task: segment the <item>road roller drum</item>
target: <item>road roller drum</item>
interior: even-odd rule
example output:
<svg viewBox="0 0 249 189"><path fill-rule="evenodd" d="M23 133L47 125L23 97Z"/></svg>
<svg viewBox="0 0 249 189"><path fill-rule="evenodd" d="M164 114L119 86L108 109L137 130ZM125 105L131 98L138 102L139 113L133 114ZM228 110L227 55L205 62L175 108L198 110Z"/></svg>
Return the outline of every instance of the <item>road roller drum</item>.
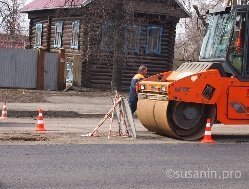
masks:
<svg viewBox="0 0 249 189"><path fill-rule="evenodd" d="M189 103L181 102L173 102L165 101L150 99L139 99L138 104L137 114L139 119L144 126L146 128L150 131L169 136L183 139L188 140L194 140L202 137L205 129L205 112L204 114L205 109L202 104Z"/></svg>

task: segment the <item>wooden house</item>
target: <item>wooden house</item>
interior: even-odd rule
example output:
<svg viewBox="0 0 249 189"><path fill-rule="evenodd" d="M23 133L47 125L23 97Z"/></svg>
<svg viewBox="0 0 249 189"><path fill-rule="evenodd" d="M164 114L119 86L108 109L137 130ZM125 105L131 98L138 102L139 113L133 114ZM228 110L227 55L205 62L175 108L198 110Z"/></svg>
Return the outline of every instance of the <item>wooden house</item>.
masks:
<svg viewBox="0 0 249 189"><path fill-rule="evenodd" d="M180 18L185 18L191 16L182 0L42 0L34 0L23 8L22 12L27 13L30 20L29 41L31 48L36 48L42 45L48 52L53 52L61 48L65 48L67 60L73 62L74 76L74 82L76 86L80 86L105 89L116 88L119 90L127 90L130 84L130 81L140 65L147 65L149 75L171 70L173 62L176 26Z"/></svg>

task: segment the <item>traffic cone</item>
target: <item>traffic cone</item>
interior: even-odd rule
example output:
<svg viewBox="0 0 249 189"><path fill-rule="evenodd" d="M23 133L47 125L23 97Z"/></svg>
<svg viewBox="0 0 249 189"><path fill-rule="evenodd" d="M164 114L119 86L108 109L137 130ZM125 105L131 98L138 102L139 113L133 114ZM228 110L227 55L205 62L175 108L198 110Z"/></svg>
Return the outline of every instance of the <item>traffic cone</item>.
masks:
<svg viewBox="0 0 249 189"><path fill-rule="evenodd" d="M210 119L207 119L206 128L205 129L205 133L203 139L202 138L201 143L216 143L212 140L211 131L211 126L210 121L211 123Z"/></svg>
<svg viewBox="0 0 249 189"><path fill-rule="evenodd" d="M39 114L37 120L37 124L36 131L46 131L45 126L44 128L44 123L43 118L42 111L43 110L39 109Z"/></svg>
<svg viewBox="0 0 249 189"><path fill-rule="evenodd" d="M6 100L3 105L2 115L1 115L0 119L7 119L7 109Z"/></svg>

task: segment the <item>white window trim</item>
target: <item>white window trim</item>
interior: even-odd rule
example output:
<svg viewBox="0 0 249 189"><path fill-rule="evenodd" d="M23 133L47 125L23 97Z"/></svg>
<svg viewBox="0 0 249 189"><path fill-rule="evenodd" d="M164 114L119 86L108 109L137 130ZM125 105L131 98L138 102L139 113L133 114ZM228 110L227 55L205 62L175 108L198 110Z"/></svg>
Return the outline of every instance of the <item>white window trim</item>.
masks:
<svg viewBox="0 0 249 189"><path fill-rule="evenodd" d="M74 49L78 50L79 48L79 42L80 28L80 24L79 20L75 20L77 21L73 21L72 24L72 35L71 44L71 48ZM74 29L74 27L75 23L76 25ZM75 28L76 32L74 30Z"/></svg>
<svg viewBox="0 0 249 189"><path fill-rule="evenodd" d="M63 22L61 21L57 21L55 24L55 36L54 43L54 47L59 48L63 47L62 46L62 40L63 26ZM59 27L60 27L62 28L58 28ZM59 31L57 30L59 29Z"/></svg>
<svg viewBox="0 0 249 189"><path fill-rule="evenodd" d="M42 44L42 39L43 25L42 23L36 23L35 28L35 39L34 48L40 47ZM38 27L42 28L40 29L42 30L38 31Z"/></svg>

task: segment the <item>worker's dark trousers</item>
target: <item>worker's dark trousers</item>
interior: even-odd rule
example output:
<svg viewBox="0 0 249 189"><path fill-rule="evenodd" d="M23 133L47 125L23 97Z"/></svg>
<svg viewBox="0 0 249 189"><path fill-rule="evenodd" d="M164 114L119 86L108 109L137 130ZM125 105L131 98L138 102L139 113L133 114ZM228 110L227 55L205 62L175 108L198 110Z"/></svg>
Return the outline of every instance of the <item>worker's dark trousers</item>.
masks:
<svg viewBox="0 0 249 189"><path fill-rule="evenodd" d="M129 101L129 103L132 114L134 114L134 113L137 109L137 101Z"/></svg>

